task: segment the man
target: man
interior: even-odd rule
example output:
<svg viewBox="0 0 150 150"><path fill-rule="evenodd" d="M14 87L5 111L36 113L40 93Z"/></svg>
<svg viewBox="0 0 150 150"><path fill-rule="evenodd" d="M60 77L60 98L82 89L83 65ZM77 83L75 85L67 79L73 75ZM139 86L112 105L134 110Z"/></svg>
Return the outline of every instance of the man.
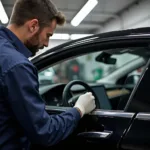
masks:
<svg viewBox="0 0 150 150"><path fill-rule="evenodd" d="M1 26L0 29L0 150L8 150L29 149L30 143L34 144L38 144L44 146L50 146L56 144L60 141L65 139L69 135L71 134L76 127L80 119L86 114L90 113L95 107L95 101L93 96L91 93L87 93L79 97L74 107L67 111L58 115L49 115L45 110L45 105L39 94L39 89L37 70L29 60L28 57L34 56L38 50L48 45L49 39L52 35L57 25L63 25L65 21L64 16L59 12L57 10L53 3L49 0L17 0L14 6L12 14L10 20L9 24L6 28Z"/></svg>

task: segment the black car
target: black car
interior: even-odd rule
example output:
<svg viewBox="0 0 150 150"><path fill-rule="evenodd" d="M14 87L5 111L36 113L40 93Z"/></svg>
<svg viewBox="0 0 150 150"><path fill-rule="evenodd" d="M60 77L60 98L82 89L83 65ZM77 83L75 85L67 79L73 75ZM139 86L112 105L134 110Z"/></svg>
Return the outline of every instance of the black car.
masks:
<svg viewBox="0 0 150 150"><path fill-rule="evenodd" d="M150 149L150 72L150 28L139 28L137 29L133 29L120 31L116 31L98 34L80 39L71 41L68 42L53 48L31 59L31 60L38 69L39 73L48 71L47 69L52 68L55 72L52 77L50 72L45 74L46 78L50 77L50 82L43 84L41 84L39 90L42 97L46 104L46 109L49 114L58 114L72 107L79 96L86 91L91 91L96 98L96 109L90 114L83 117L80 122L76 130L68 138L56 145L48 148L49 149L69 149L73 148L80 149L81 145L85 149L106 149L139 150L143 149L145 150Z"/></svg>

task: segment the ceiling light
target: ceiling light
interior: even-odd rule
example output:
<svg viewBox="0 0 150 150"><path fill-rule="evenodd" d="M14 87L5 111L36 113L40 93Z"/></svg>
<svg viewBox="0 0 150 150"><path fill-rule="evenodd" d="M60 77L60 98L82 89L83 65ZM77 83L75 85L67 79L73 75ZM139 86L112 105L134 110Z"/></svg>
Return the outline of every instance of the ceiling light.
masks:
<svg viewBox="0 0 150 150"><path fill-rule="evenodd" d="M72 34L70 38L72 39L70 40L73 40L82 38L93 35L94 34Z"/></svg>
<svg viewBox="0 0 150 150"><path fill-rule="evenodd" d="M4 8L1 1L0 2L0 19L3 24L7 24L9 20Z"/></svg>
<svg viewBox="0 0 150 150"><path fill-rule="evenodd" d="M68 34L63 34L55 33L57 34L53 34L53 36L49 39L54 39L65 40L69 40L70 39L70 35Z"/></svg>
<svg viewBox="0 0 150 150"><path fill-rule="evenodd" d="M78 26L81 22L92 10L98 3L98 0L88 0L87 2L83 7L77 14L73 19L71 22L72 25L74 26Z"/></svg>

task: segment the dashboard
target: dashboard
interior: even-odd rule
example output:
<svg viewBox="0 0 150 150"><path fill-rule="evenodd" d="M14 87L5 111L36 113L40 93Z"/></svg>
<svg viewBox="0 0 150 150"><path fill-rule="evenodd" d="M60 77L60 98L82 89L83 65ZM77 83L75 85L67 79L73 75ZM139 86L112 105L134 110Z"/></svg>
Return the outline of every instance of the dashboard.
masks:
<svg viewBox="0 0 150 150"><path fill-rule="evenodd" d="M62 106L63 102L62 95L63 95L63 91L66 85L67 84L53 84L55 85L50 85L40 86L40 94L44 101L45 101L46 105L51 106ZM108 95L104 86L104 85L100 84L102 85L92 85L91 87L94 92L96 95L98 99L100 106L101 109L106 109L110 110L112 109L110 101ZM72 96L80 95L86 92L85 88L81 86L75 86L77 85L73 86L71 90Z"/></svg>
<svg viewBox="0 0 150 150"><path fill-rule="evenodd" d="M105 85L105 88L103 84L91 84L88 86L90 86L96 95L97 97L97 99L101 109L110 110L123 110L128 100L134 86L130 86L124 87L126 86L110 85ZM63 106L63 98L62 98L64 87L65 89L66 84L62 83L58 84L46 85L40 85L39 91L42 98L47 106L59 106L57 107ZM80 95L86 92L85 88L80 85L74 85L71 89L72 96Z"/></svg>

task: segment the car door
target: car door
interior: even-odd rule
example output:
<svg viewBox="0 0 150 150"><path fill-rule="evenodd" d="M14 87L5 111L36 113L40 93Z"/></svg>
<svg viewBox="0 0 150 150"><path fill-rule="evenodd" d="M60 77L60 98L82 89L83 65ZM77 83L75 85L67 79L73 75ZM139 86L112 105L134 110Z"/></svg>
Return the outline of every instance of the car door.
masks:
<svg viewBox="0 0 150 150"><path fill-rule="evenodd" d="M149 90L150 86L150 77L149 79L150 73L150 60L145 67L146 68L138 84L135 88L125 108L125 112L135 112L135 114L134 118L127 131L124 135L120 144L120 148L124 150L149 150L150 148L150 142L149 144L150 138L150 127L149 129L150 123L150 94Z"/></svg>
<svg viewBox="0 0 150 150"><path fill-rule="evenodd" d="M129 108L133 105L132 100L134 100L133 95L125 110L109 110L95 109L92 113L85 116L79 122L78 126L75 130L68 138L53 146L46 149L70 149L73 147L77 149L83 147L86 149L97 149L95 148L104 149L108 148L111 149L135 149L130 147L125 146L130 143L130 140L136 142L136 135L132 134L132 136L130 136L129 132L135 124L136 120L146 117L136 113L140 110L135 111ZM40 70L48 64L53 64L63 59L67 59L68 57L72 57L74 53L74 55L80 55L86 53L91 48L96 51L100 49L107 50L111 48L121 48L136 47L148 47L150 40L148 36L143 35L143 37L139 35L135 37L133 36L128 36L128 32L124 33L120 32L114 32L112 36L108 34L104 35L104 38L100 38L99 40L94 40L86 42L78 42L81 44L77 45L74 43L67 43L71 45L63 45L59 46L55 49L52 49L48 54L48 52L40 56L35 60L33 62L37 67L38 70ZM70 108L65 107L61 107L47 106L46 109L49 114L58 114L65 111ZM134 95L137 90L139 85L138 83L136 87L132 92ZM135 129L134 132L139 130ZM134 147L135 144L131 145ZM116 34L118 36L113 36ZM128 31L131 33L131 30ZM58 47L58 51L56 50ZM149 97L150 99L150 94Z"/></svg>
<svg viewBox="0 0 150 150"><path fill-rule="evenodd" d="M81 119L77 128L72 135L71 135L65 140L54 146L48 148L51 149L70 149L71 147L78 148L84 147L84 149L91 149L91 148L95 149L98 147L102 149L109 148L113 149L117 149L119 147L119 143L124 133L129 126L134 116L134 113L130 113L115 111L109 111L95 110L94 112L89 115L88 115ZM48 107L47 106L47 111L51 114L56 114L65 111L65 109L60 108L60 110Z"/></svg>

